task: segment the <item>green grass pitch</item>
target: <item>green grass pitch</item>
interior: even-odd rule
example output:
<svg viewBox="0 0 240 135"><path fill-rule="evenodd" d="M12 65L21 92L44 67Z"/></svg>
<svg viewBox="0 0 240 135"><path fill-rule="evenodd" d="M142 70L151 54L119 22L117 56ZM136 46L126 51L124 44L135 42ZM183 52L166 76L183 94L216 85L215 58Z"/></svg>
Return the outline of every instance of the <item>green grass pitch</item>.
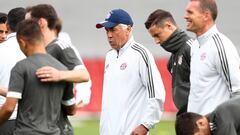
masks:
<svg viewBox="0 0 240 135"><path fill-rule="evenodd" d="M82 120L80 121L75 121L73 122L74 130L75 135L99 135L99 120ZM161 121L158 125L156 125L154 129L151 130L150 135L175 135L174 126L174 121L169 121L163 120L165 121Z"/></svg>

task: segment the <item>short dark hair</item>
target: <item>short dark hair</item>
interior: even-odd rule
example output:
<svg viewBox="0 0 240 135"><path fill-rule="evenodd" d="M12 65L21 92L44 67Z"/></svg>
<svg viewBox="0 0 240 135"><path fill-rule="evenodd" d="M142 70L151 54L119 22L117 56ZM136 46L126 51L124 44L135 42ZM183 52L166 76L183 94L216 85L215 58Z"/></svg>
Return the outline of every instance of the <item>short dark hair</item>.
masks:
<svg viewBox="0 0 240 135"><path fill-rule="evenodd" d="M25 19L26 10L25 9L21 7L16 7L18 8L11 9L8 13L7 20L8 26L9 24L10 29L12 32L16 32L16 30L17 24Z"/></svg>
<svg viewBox="0 0 240 135"><path fill-rule="evenodd" d="M152 26L155 25L159 27L163 27L161 26L163 25L165 21L169 21L173 23L175 26L176 24L176 23L173 17L170 12L160 9L158 9L156 10L150 14L146 22L145 21L145 25L146 29L148 29Z"/></svg>
<svg viewBox="0 0 240 135"><path fill-rule="evenodd" d="M215 0L189 0L192 1L199 1L200 5L200 6L203 11L208 10L211 12L212 19L215 21L217 17L218 12L217 5Z"/></svg>
<svg viewBox="0 0 240 135"><path fill-rule="evenodd" d="M62 28L62 22L60 18L58 18L58 19L55 26L56 35L59 36L57 35L61 32Z"/></svg>
<svg viewBox="0 0 240 135"><path fill-rule="evenodd" d="M28 12L32 13L31 14L31 17L37 19L43 18L47 20L48 24L48 28L52 30L55 29L56 22L58 21L58 16L54 8L52 8L54 7L48 4L40 4L35 6L29 7L28 8Z"/></svg>
<svg viewBox="0 0 240 135"><path fill-rule="evenodd" d="M19 41L20 38L22 38L26 41L32 45L35 45L37 41L38 42L43 42L43 35L41 31L40 27L37 21L33 19L28 19L26 20L25 20L21 22L17 25L17 40Z"/></svg>
<svg viewBox="0 0 240 135"><path fill-rule="evenodd" d="M7 14L5 13L0 12L0 24L5 24L7 20Z"/></svg>
<svg viewBox="0 0 240 135"><path fill-rule="evenodd" d="M178 116L177 117L175 124L175 128L176 132L177 135L192 135L197 132L199 131L199 129L196 123L199 119L203 118L203 116L196 113L188 112L186 113L184 113Z"/></svg>

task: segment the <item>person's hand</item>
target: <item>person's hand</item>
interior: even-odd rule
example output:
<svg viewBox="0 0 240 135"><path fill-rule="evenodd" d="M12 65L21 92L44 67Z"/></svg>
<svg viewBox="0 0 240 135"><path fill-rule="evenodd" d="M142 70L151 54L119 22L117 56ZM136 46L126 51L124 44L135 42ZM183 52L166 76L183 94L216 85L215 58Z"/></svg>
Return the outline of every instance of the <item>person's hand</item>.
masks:
<svg viewBox="0 0 240 135"><path fill-rule="evenodd" d="M0 86L0 95L6 97L6 94L8 90L7 88Z"/></svg>
<svg viewBox="0 0 240 135"><path fill-rule="evenodd" d="M132 132L130 135L147 135L148 131L148 129L141 124L142 125L137 126Z"/></svg>
<svg viewBox="0 0 240 135"><path fill-rule="evenodd" d="M82 101L82 99L80 102L76 103L77 110L78 109L82 109L85 105Z"/></svg>
<svg viewBox="0 0 240 135"><path fill-rule="evenodd" d="M43 67L38 69L36 72L37 77L40 78L41 81L44 82L55 82L60 81L60 71L52 67L46 66Z"/></svg>

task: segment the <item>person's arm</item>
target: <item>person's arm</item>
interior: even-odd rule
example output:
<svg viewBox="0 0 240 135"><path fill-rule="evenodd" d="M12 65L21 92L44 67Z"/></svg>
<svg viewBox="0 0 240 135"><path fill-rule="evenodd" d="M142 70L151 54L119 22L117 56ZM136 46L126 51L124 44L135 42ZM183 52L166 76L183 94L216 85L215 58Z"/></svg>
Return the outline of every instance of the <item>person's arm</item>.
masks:
<svg viewBox="0 0 240 135"><path fill-rule="evenodd" d="M61 80L78 83L82 82L86 82L89 80L89 76L90 76L81 59L79 54L78 53L76 49L75 52L73 48L71 45L60 40L58 40L54 46L55 46L54 51L52 54L56 59L66 66L69 70L70 71L59 71L51 67L45 67L38 69L36 73L37 75L41 80L42 81L46 82L55 81L63 81Z"/></svg>
<svg viewBox="0 0 240 135"><path fill-rule="evenodd" d="M75 88L76 91L75 96L77 108L81 108L89 104L91 95L91 88L92 84L90 79L88 82L80 83L76 83L74 88Z"/></svg>
<svg viewBox="0 0 240 135"><path fill-rule="evenodd" d="M231 97L240 96L240 60L239 55L235 47L232 43L231 41L224 39L220 39L220 37L219 36L215 36L214 38L216 42L216 46L219 49L218 54L215 55L215 62L217 70L222 76L225 81L226 79L227 86L228 84L228 89L231 95ZM223 42L217 42L217 40L221 41Z"/></svg>
<svg viewBox="0 0 240 135"><path fill-rule="evenodd" d="M165 97L165 91L163 83L159 72L156 65L153 56L149 53L151 52L145 52L144 58L140 59L140 62L138 66L140 67L140 75L148 93L147 100L147 105L143 109L144 111L143 116L141 119L141 124L136 127L131 134L135 135L134 134L144 135L144 134L149 131L146 131L154 127L154 125L160 121L164 109L163 103L164 105Z"/></svg>
<svg viewBox="0 0 240 135"><path fill-rule="evenodd" d="M66 86L64 90L62 101L62 106L63 104L64 109L68 115L74 115L76 113L76 109L77 109L75 100L73 90L73 83L66 82L67 85Z"/></svg>
<svg viewBox="0 0 240 135"><path fill-rule="evenodd" d="M6 96L8 89L4 87L0 87L0 95L6 97Z"/></svg>
<svg viewBox="0 0 240 135"><path fill-rule="evenodd" d="M67 115L70 115L71 116L76 114L77 107L75 103L71 105L67 105L63 103L64 110L66 111Z"/></svg>
<svg viewBox="0 0 240 135"><path fill-rule="evenodd" d="M0 125L1 125L10 118L10 117L13 112L18 101L18 100L17 98L7 97L6 101L2 107L0 109Z"/></svg>
<svg viewBox="0 0 240 135"><path fill-rule="evenodd" d="M66 81L79 83L82 82L86 82L88 81L90 76L86 68L84 68L80 66L77 67L72 70L66 71L60 71L52 67L46 66L45 67L39 68L36 72L37 77L40 78L42 82L49 82Z"/></svg>

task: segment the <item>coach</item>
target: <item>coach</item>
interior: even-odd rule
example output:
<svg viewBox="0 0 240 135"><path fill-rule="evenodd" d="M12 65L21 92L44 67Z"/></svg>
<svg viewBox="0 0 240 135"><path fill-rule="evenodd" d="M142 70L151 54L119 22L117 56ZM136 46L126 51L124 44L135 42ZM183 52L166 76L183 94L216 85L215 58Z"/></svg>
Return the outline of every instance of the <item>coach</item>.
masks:
<svg viewBox="0 0 240 135"><path fill-rule="evenodd" d="M163 112L163 105L165 98L165 92L162 80L152 55L144 46L138 43L133 39L132 32L133 21L127 12L121 9L113 9L109 14L105 21L97 24L96 27L100 28L104 27L107 35L108 41L112 48L106 55L104 77L102 107L100 126L100 135L146 135L153 126L160 121L161 116Z"/></svg>

